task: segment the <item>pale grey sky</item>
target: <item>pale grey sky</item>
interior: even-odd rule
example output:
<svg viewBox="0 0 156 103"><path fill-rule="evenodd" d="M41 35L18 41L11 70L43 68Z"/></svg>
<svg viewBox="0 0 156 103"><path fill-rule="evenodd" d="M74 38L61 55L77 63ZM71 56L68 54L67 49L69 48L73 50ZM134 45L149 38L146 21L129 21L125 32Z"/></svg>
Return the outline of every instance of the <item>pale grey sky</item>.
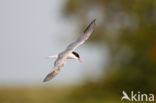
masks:
<svg viewBox="0 0 156 103"><path fill-rule="evenodd" d="M62 16L62 8L66 0L5 0L0 0L0 85L11 84L29 84L34 83L41 84L43 79L52 68L54 60L47 60L43 58L47 56L52 55L65 49L66 45L70 43L72 39L76 37L79 32L75 33L77 27L75 22L72 20L69 21ZM101 71L101 64L106 61L107 55L107 51L103 51L99 46L92 44L86 43L76 51L80 53L83 63L79 63L78 61L74 60L69 60L59 75L52 81L50 81L50 84L72 84L82 82L86 75L95 75L92 77L98 77ZM106 58L101 58L100 59L101 55L106 55Z"/></svg>

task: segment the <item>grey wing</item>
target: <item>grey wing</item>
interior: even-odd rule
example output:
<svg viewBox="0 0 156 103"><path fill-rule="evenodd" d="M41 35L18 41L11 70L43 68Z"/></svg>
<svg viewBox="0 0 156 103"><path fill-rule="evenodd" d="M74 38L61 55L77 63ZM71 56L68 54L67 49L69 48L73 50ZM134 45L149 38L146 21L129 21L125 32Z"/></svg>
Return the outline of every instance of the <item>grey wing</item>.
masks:
<svg viewBox="0 0 156 103"><path fill-rule="evenodd" d="M50 73L44 78L43 82L46 82L54 78L61 70L64 66L65 60L65 58L61 58L59 57L55 62L54 67Z"/></svg>
<svg viewBox="0 0 156 103"><path fill-rule="evenodd" d="M84 31L83 34L81 34L79 38L75 41L73 43L69 44L66 50L66 51L71 50L72 51L79 46L85 42L89 37L93 31L95 26L95 23L96 19L94 19L88 26Z"/></svg>
<svg viewBox="0 0 156 103"><path fill-rule="evenodd" d="M46 82L52 79L60 72L61 68L58 67L54 67L53 70L54 71L52 71L44 78L43 82Z"/></svg>

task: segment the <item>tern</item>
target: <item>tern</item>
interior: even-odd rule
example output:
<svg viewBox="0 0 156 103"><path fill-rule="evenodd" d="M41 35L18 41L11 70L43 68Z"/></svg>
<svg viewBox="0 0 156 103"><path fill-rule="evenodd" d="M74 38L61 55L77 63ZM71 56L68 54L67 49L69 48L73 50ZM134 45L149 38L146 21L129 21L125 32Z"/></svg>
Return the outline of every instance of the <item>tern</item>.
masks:
<svg viewBox="0 0 156 103"><path fill-rule="evenodd" d="M62 52L54 56L49 56L49 58L56 58L55 63L54 61L54 66L51 72L44 78L43 82L46 82L54 78L61 70L63 68L66 61L66 59L76 59L80 61L81 62L82 62L78 53L74 51L74 50L85 42L89 37L92 33L95 27L95 23L96 19L94 19L88 26L84 31L79 37L77 40L68 45L66 49Z"/></svg>

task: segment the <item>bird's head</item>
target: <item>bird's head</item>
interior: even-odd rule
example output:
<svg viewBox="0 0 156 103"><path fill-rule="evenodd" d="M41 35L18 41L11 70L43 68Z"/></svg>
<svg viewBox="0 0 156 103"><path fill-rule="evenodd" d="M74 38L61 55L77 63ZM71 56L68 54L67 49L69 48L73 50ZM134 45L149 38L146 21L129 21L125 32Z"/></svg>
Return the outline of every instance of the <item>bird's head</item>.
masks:
<svg viewBox="0 0 156 103"><path fill-rule="evenodd" d="M82 62L82 60L80 58L79 54L77 52L73 51L72 54L75 55L76 59L80 61L78 62Z"/></svg>

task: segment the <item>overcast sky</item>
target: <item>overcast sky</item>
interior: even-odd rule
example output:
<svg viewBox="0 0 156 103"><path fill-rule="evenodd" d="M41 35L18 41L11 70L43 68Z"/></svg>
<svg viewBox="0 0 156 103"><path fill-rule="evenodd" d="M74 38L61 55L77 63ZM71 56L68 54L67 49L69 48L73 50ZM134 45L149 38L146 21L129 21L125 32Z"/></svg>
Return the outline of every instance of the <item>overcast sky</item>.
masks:
<svg viewBox="0 0 156 103"><path fill-rule="evenodd" d="M68 20L63 17L62 11L65 0L49 0L0 0L0 85L11 84L34 84L32 83L42 84L42 81L49 71L52 69L54 60L43 59L47 56L52 55L65 49L66 46L71 42L73 38L76 38L79 32L74 32L77 31L76 21L75 23L74 20ZM85 75L89 76L93 76L93 78L98 77L101 71L101 65L105 60L107 58L100 58L103 52L99 45L92 44L86 43L82 46L76 51L80 53L83 63L79 63L78 61L74 60L68 60L64 68L56 78L52 81L49 82L52 84L74 84L83 81L86 77Z"/></svg>

